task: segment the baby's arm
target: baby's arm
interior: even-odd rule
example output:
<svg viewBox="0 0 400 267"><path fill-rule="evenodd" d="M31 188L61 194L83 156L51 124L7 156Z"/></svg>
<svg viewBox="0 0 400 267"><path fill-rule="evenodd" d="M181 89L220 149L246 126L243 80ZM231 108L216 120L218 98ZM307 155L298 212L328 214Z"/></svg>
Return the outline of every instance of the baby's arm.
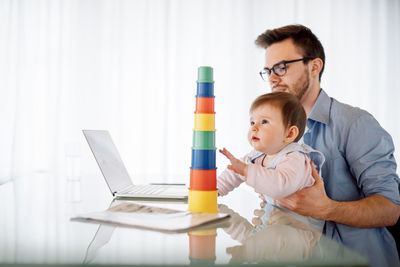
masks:
<svg viewBox="0 0 400 267"><path fill-rule="evenodd" d="M231 170L227 168L219 175L217 181L218 195L220 196L224 196L237 187L244 181L244 177L243 177Z"/></svg>
<svg viewBox="0 0 400 267"><path fill-rule="evenodd" d="M219 150L219 152L226 156L230 161L231 163L227 168L234 171L236 173L245 177L247 176L247 171L248 165L241 160L236 158L225 148L221 149L223 150Z"/></svg>
<svg viewBox="0 0 400 267"><path fill-rule="evenodd" d="M235 172L230 166L233 166L231 158L232 158L239 164L241 164L248 165L244 162L248 161L245 159L248 159L250 154L254 153L255 152L251 152L247 154L242 158L240 160L235 158L231 153L224 148L224 149L219 151L230 159L230 160L232 165L228 165L227 169L224 170L218 178L217 181L218 195L223 196L227 194L238 186L245 181L245 177L242 175ZM229 153L230 158L226 154Z"/></svg>
<svg viewBox="0 0 400 267"><path fill-rule="evenodd" d="M311 174L311 168L309 162L309 158L300 152L293 152L283 156L282 157L275 169L269 169L260 165L253 164L248 166L247 178L246 183L253 187L257 192L265 194L274 199L283 198L303 188L315 184Z"/></svg>

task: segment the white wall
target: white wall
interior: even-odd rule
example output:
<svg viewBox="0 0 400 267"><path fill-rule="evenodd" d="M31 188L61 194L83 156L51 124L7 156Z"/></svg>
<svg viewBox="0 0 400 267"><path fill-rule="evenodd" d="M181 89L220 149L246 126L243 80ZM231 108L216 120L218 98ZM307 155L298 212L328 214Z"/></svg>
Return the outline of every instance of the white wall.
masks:
<svg viewBox="0 0 400 267"><path fill-rule="evenodd" d="M100 173L80 131L82 129L109 129L134 180L164 177L166 181L179 180L188 184L194 116L197 66L208 65L214 68L216 107L217 146L226 147L239 156L249 149L246 139L249 105L256 96L269 90L257 74L264 64L264 52L253 44L256 37L266 29L293 23L301 23L311 28L324 45L327 59L325 72L322 78L322 87L332 96L343 102L358 106L371 112L393 137L396 147L400 148L400 89L398 77L400 73L400 1L377 1L345 0L271 1L267 0L173 1L150 0L132 1L58 0L50 1L28 0L22 1L0 0L0 99L2 127L0 133L0 181L42 173L49 173L60 179ZM219 173L225 166L227 161L218 155L217 162Z"/></svg>

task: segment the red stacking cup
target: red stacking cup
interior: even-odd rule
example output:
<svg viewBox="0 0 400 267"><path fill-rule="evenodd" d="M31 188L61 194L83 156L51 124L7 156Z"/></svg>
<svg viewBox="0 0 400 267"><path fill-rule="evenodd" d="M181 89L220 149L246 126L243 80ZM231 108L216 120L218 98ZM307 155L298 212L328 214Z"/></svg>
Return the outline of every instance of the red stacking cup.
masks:
<svg viewBox="0 0 400 267"><path fill-rule="evenodd" d="M196 97L196 109L195 113L202 113L215 114L214 109L214 97Z"/></svg>
<svg viewBox="0 0 400 267"><path fill-rule="evenodd" d="M213 191L217 190L216 183L216 169L191 169L190 172L190 190L203 191Z"/></svg>

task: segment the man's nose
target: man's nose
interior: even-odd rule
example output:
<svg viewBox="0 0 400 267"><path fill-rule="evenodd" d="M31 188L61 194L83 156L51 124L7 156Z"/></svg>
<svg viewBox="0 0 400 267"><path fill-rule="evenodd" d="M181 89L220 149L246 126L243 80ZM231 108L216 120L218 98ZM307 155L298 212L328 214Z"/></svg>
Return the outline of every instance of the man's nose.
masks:
<svg viewBox="0 0 400 267"><path fill-rule="evenodd" d="M281 80L281 78L272 71L269 77L269 82L271 86L272 89L273 85L278 84Z"/></svg>

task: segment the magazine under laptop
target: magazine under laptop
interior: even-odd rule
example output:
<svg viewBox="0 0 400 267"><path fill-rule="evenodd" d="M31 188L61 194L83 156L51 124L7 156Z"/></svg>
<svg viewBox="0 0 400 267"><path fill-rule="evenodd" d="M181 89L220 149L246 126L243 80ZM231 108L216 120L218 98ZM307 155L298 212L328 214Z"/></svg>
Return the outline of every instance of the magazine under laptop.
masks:
<svg viewBox="0 0 400 267"><path fill-rule="evenodd" d="M160 199L186 201L188 197L188 187L184 184L170 184L160 183L154 184L134 185L128 173L117 149L113 142L109 132L105 130L83 130L83 133L96 160L99 167L113 196L120 198L151 199Z"/></svg>

